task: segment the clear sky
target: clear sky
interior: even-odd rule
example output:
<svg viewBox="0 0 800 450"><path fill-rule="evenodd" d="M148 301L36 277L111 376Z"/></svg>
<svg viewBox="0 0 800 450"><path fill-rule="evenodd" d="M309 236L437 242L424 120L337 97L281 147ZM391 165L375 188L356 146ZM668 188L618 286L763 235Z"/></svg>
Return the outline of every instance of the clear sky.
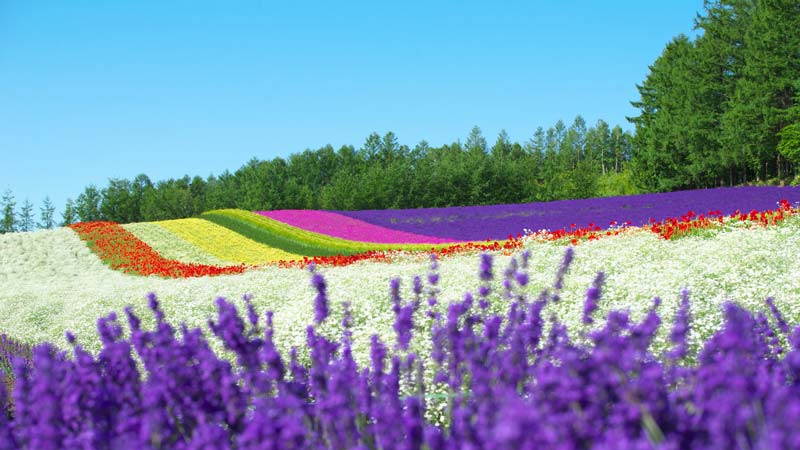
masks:
<svg viewBox="0 0 800 450"><path fill-rule="evenodd" d="M237 0L199 1L1 0L0 5L0 190L12 189L19 206L26 197L35 204L35 212L48 194L61 212L67 197L76 198L86 185L106 186L108 178L148 174L153 180L234 171L251 158L268 159L326 145L360 147L369 133L393 131L401 143L412 146L424 139L434 146L465 139L473 125L479 125L490 145L504 128L512 141L525 142L538 126L549 127L561 118L568 124L580 113L591 126L600 118L631 130L624 117L637 114L628 102L638 99L636 87L670 39L681 32L692 36L693 19L702 9L702 0L623 1L417 2L264 2Z"/></svg>

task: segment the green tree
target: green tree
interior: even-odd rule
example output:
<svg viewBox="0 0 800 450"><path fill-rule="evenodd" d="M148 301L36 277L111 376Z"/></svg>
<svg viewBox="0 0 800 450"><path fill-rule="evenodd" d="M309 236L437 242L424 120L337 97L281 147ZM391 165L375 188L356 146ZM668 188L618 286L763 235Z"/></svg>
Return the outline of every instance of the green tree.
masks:
<svg viewBox="0 0 800 450"><path fill-rule="evenodd" d="M668 44L661 55L650 68L650 72L644 82L637 86L641 100L630 103L640 110L640 115L629 119L636 126L637 152L634 156L638 182L650 191L669 191L692 186L691 177L687 169L692 161L690 154L693 150L690 140L690 132L699 128L688 125L696 113L692 111L693 104L686 100L697 96L691 74L694 44L684 35L679 35ZM612 130L612 142L614 138Z"/></svg>
<svg viewBox="0 0 800 450"><path fill-rule="evenodd" d="M268 177L269 173L267 166L270 163L261 161L254 157L234 173L241 186L242 195L237 203L237 207L248 210L257 210L262 209L264 205L269 203L270 181Z"/></svg>
<svg viewBox="0 0 800 450"><path fill-rule="evenodd" d="M608 124L604 120L599 119L594 127L587 132L587 149L590 159L598 162L602 174L606 174L607 170L611 166L610 161L613 160L613 153L611 150L611 131Z"/></svg>
<svg viewBox="0 0 800 450"><path fill-rule="evenodd" d="M192 198L189 188L190 179L187 175L179 179L171 179L164 181L159 181L153 189L146 191L143 206L143 212L146 220L150 221L165 220L190 217L194 214Z"/></svg>
<svg viewBox="0 0 800 450"><path fill-rule="evenodd" d="M697 17L694 28L701 32L693 42L684 36L674 38L651 67L647 79L639 86L640 100L631 104L640 109L640 115L629 120L636 125L635 145L632 153L631 172L642 187L653 190L666 190L745 183L753 178L757 180L787 176L792 170L793 163L777 150L780 140L780 130L800 120L797 103L800 75L800 4L795 0L706 0L703 14Z"/></svg>
<svg viewBox="0 0 800 450"><path fill-rule="evenodd" d="M383 144L381 139L377 132L372 132L366 139L364 144L360 150L360 152L365 161L372 164L380 152L380 150Z"/></svg>
<svg viewBox="0 0 800 450"><path fill-rule="evenodd" d="M233 208L237 206L237 202L242 196L240 193L238 178L227 170L225 170L217 177L211 174L207 180L207 193L206 200L208 210L227 208ZM145 207L143 203L143 215L145 215L145 220L150 220L145 213Z"/></svg>
<svg viewBox="0 0 800 450"><path fill-rule="evenodd" d="M54 228L55 224L54 218L55 208L52 202L48 196L46 196L40 209L40 218L41 220L38 224L39 228L46 229L50 229Z"/></svg>
<svg viewBox="0 0 800 450"><path fill-rule="evenodd" d="M115 178L110 179L107 187L102 189L100 194L101 196L99 208L100 216L105 220L121 223L130 223L137 220L139 213L137 210L136 199L134 195L132 183L126 179L120 179Z"/></svg>
<svg viewBox="0 0 800 450"><path fill-rule="evenodd" d="M501 157L506 157L510 156L513 147L511 143L507 133L504 128L498 135L497 139L491 150L492 157L500 156Z"/></svg>
<svg viewBox="0 0 800 450"><path fill-rule="evenodd" d="M139 174L134 179L131 185L131 197L132 209L134 214L130 221L135 222L140 222L144 220L142 210L145 193L148 190L153 189L153 184L149 177L145 174Z"/></svg>
<svg viewBox="0 0 800 450"><path fill-rule="evenodd" d="M780 142L777 148L781 154L795 165L800 165L800 121L783 128L779 134L780 138Z"/></svg>
<svg viewBox="0 0 800 450"><path fill-rule="evenodd" d="M787 161L777 149L780 138L778 133L800 117L795 99L798 93L800 72L800 4L795 0L760 0L755 2L755 8L750 7L746 29L741 32L743 44L739 49L743 63L736 79L735 91L723 124L730 134L729 143L741 145L747 153L751 166L757 164L758 173L765 178L786 176L789 169Z"/></svg>
<svg viewBox="0 0 800 450"><path fill-rule="evenodd" d="M465 142L464 146L467 152L472 153L487 153L487 144L485 139L482 134L481 130L476 124L472 129L470 133Z"/></svg>
<svg viewBox="0 0 800 450"><path fill-rule="evenodd" d="M384 136L381 142L379 153L379 158L380 162L384 167L403 157L401 150L401 147L396 136L393 132L389 131Z"/></svg>
<svg viewBox="0 0 800 450"><path fill-rule="evenodd" d="M65 205L65 209L62 215L62 219L61 226L67 226L73 223L77 220L77 215L74 203L72 199L68 198Z"/></svg>
<svg viewBox="0 0 800 450"><path fill-rule="evenodd" d="M75 211L81 222L97 221L102 219L100 210L101 195L95 185L89 185L78 197L75 204Z"/></svg>
<svg viewBox="0 0 800 450"><path fill-rule="evenodd" d="M542 200L541 193L542 186L544 182L542 174L542 169L544 161L544 154L546 146L545 133L543 128L539 126L534 133L533 137L526 142L525 149L528 156L526 159L525 171L528 175L526 180L524 201L538 201Z"/></svg>
<svg viewBox="0 0 800 450"><path fill-rule="evenodd" d="M34 207L32 203L26 198L21 207L20 215L19 220L19 231L26 232L31 231L35 228L35 223L33 215L33 211Z"/></svg>
<svg viewBox="0 0 800 450"><path fill-rule="evenodd" d="M2 221L0 224L0 234L15 232L17 223L15 209L16 203L12 191L6 190L2 199L2 206L3 216Z"/></svg>
<svg viewBox="0 0 800 450"><path fill-rule="evenodd" d="M192 202L192 209L196 215L197 214L206 211L206 194L207 186L205 180L199 176L194 176L189 185L189 191ZM270 209L262 205L258 209Z"/></svg>

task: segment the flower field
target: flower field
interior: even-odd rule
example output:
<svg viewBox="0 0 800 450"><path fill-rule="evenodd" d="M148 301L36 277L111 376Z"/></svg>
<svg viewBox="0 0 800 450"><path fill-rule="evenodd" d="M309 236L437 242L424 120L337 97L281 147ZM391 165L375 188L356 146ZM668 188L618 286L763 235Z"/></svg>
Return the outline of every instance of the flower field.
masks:
<svg viewBox="0 0 800 450"><path fill-rule="evenodd" d="M49 361L47 352L33 353L33 363L86 377L89 358L117 362L114 386L116 420L138 428L159 426L156 435L172 444L165 446L115 428L116 444L173 448L203 448L201 442L226 442L230 445L204 448L258 448L256 441L297 442L296 448L399 447L413 441L434 448L472 444L478 448L558 448L621 448L612 444L630 442L629 448L732 448L727 436L739 426L749 430L746 448L791 448L797 441L789 425L796 415L800 331L791 331L800 320L800 219L797 189L749 190L719 198L717 189L686 194L679 213L642 206L647 213L631 209L631 216L591 210L592 199L580 207L598 216L577 217L561 228L556 221L507 233L546 229L496 244L468 242L367 243L363 218L353 223L353 234L336 236L288 217L227 210L192 219L127 225L93 223L52 230L0 235L0 327L7 350L47 341L64 350L76 339L75 364ZM206 267L233 273L211 276L171 275L155 271L143 276L116 270L141 255L166 267ZM84 422L99 428L90 387L76 404L67 384L47 385L46 391ZM308 264L319 249L353 251L341 264ZM159 403L184 412L180 424L159 416L134 415ZM47 381L33 377L20 386L19 406ZM93 439L79 428L53 424L62 439ZM118 329L115 320L96 320L130 306L130 323ZM441 222L432 219L417 235L456 241L439 233ZM173 337L163 325L163 321L203 330ZM265 426L269 413L286 417L280 431ZM32 446L37 437L20 431L15 438ZM224 400L255 405L249 414ZM138 370L148 370L153 378L138 385ZM17 416L36 418L36 402ZM247 311L270 312L269 325ZM420 248L435 248L439 258L433 262ZM134 348L139 362L126 359L124 348ZM275 390L277 397L263 404L263 393ZM208 393L207 403L198 400L193 389ZM196 403L176 403L180 392ZM58 416L52 423L72 423L68 416ZM165 352L155 352L149 343L160 342ZM304 264L279 264L281 256ZM112 231L88 239L98 228ZM359 421L359 414L373 418L367 425ZM27 369L19 368L17 376L27 380ZM258 334L244 332L258 322ZM758 419L765 410L775 419ZM183 381L163 386L170 377ZM578 427L565 434L567 423ZM94 380L113 375L96 373Z"/></svg>
<svg viewBox="0 0 800 450"><path fill-rule="evenodd" d="M778 225L763 225L756 216L756 221L728 219L724 225L668 240L654 231L665 223L643 228L620 228L606 238L607 231L578 231L572 235L533 234L519 241L522 248L496 252L498 264L505 264L510 256L526 249L532 253L530 291L538 291L551 284L552 269L576 234L581 239L576 249L576 262L565 279L564 296L576 304L598 270L607 272L602 311L625 307L638 317L656 295L662 297L665 305L672 305L682 287L689 287L702 321L695 325L705 338L721 323L720 303L731 299L758 309L767 296L773 296L789 317L797 316L800 293L800 264L796 257L799 235L796 216L788 215ZM63 333L69 328L79 335L87 348L96 350L99 345L90 319L131 304L140 309L148 292L157 292L169 317L200 327L213 311L212 300L220 295L234 300L249 292L257 308L274 310L276 326L293 324L295 317L309 317L311 304L303 299L314 297L306 271L274 265L252 267L239 274L211 277L171 279L125 275L106 266L71 229L2 235L2 267L0 277L9 288L0 293L0 330L24 342L63 342ZM350 299L354 316L364 319L366 328L353 343L363 362L369 333L377 332L386 339L391 333L392 313L386 300L389 278L399 275L407 288L412 285L413 277L427 274L427 256L409 252L380 253L391 259L369 258L343 266L320 266L327 276L334 305ZM132 230L151 228L157 232L141 233L142 240L160 244L151 248L165 248L168 240L174 244L170 259L206 264L215 261L202 256L203 250L231 268L241 255L252 255L252 248L260 249L268 256L250 261L264 262L274 250L214 223L199 219L127 225ZM442 298L452 300L477 287L471 279L476 270L479 247L466 252L454 252L440 261ZM276 335L276 341L284 351L293 345L302 346L304 331L301 327ZM579 310L560 307L554 311L568 324L578 324ZM186 240L176 241L173 236L184 236Z"/></svg>

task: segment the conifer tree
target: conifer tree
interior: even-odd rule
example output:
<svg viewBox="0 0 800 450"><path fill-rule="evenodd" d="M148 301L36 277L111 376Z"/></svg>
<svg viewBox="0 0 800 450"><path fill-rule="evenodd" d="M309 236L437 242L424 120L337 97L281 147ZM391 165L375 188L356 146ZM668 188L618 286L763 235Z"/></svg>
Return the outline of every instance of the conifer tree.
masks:
<svg viewBox="0 0 800 450"><path fill-rule="evenodd" d="M37 225L43 229L51 229L55 227L54 218L55 208L50 199L48 195L44 200L42 206L40 210L40 214L41 222Z"/></svg>
<svg viewBox="0 0 800 450"><path fill-rule="evenodd" d="M74 204L72 199L68 198L66 202L65 209L62 215L62 221L61 226L67 226L73 223L77 220L77 216Z"/></svg>
<svg viewBox="0 0 800 450"><path fill-rule="evenodd" d="M19 221L19 231L26 232L34 230L35 223L33 215L33 204L26 198L22 206Z"/></svg>
<svg viewBox="0 0 800 450"><path fill-rule="evenodd" d="M0 222L0 234L8 233L16 231L16 218L15 207L16 205L13 194L9 189L4 194L2 200L2 222Z"/></svg>

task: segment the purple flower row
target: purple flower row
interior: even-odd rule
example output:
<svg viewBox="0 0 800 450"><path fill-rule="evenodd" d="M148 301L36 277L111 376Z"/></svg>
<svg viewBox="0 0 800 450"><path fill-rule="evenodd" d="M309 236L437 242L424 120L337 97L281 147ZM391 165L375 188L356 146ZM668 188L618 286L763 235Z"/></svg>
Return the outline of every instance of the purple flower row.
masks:
<svg viewBox="0 0 800 450"><path fill-rule="evenodd" d="M572 224L583 227L593 224L605 228L613 221L620 223L630 221L633 226L646 225L651 218L660 221L669 217L679 217L691 210L698 214L719 210L726 215L731 214L737 209L742 211L775 209L777 202L784 198L793 204L800 201L800 187L735 187L589 199L486 206L389 210L337 211L343 215L379 226L407 232L460 240L506 239L510 235L520 234L525 229L536 231L542 229L569 229Z"/></svg>
<svg viewBox="0 0 800 450"><path fill-rule="evenodd" d="M146 332L130 309L125 310L132 337L125 339L115 314L97 321L103 347L97 358L87 354L69 333L74 350L71 358L45 343L34 350L33 367L17 363L14 417L0 416L0 448L275 449L670 449L800 449L800 327L790 327L770 299L771 318L726 303L724 326L698 352L686 346L692 320L686 291L670 335L674 347L663 355L652 355L648 349L661 324L658 298L644 320L635 323L625 312L611 312L601 327L588 328L602 294L603 275L599 275L588 289L584 314L586 346L569 338L565 326L552 318L548 328L541 312L549 302L559 302L560 283L573 257L569 249L552 288L533 298L524 293L527 282L527 254L505 269L501 296L489 296L489 282L496 276L491 256L483 255L480 264L481 289L477 301L469 293L440 313L436 297L438 277L433 259L427 288L420 277L414 280L413 293L404 299L398 279L389 284L398 342L391 348L373 335L370 367L358 367L351 354L352 319L345 303L342 336L337 342L318 333L317 326L330 318L326 287L322 274L314 273L311 281L316 290L314 324L306 331L311 365L299 364L296 350L284 356L275 348L271 312L262 323L248 299L245 319L227 300L217 299L218 315L209 328L236 357L234 365L214 355L201 331L180 326L180 333L166 320L154 295L149 298L157 329ZM429 333L433 343L431 358L423 360L409 350L414 334ZM426 422L426 412L435 403L444 404L444 426ZM494 315L491 301L504 301L506 314ZM423 371L428 364L435 370L434 382L425 381ZM146 373L140 375L132 352L139 354ZM422 330L421 322L433 323L430 329ZM447 394L431 395L432 387Z"/></svg>

